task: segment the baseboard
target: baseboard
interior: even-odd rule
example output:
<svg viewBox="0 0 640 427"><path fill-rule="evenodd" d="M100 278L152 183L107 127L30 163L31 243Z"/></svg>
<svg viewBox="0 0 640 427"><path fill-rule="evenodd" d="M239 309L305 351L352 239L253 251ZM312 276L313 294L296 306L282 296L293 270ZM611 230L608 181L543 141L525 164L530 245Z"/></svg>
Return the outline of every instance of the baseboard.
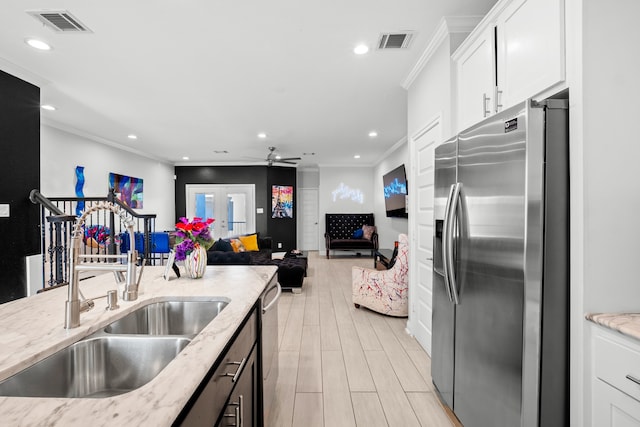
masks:
<svg viewBox="0 0 640 427"><path fill-rule="evenodd" d="M460 421L458 419L453 411L445 404L441 401L440 396L437 392L432 393L436 396L438 404L440 405L448 419L449 419L454 427L464 427Z"/></svg>

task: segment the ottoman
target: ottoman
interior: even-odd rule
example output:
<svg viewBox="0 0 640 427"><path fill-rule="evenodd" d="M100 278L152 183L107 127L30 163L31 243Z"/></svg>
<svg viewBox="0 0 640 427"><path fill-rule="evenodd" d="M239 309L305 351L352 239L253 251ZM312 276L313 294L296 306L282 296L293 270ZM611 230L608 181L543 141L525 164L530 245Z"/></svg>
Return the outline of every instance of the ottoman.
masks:
<svg viewBox="0 0 640 427"><path fill-rule="evenodd" d="M300 293L307 268L307 258L284 258L280 260L271 260L273 264L278 265L278 281L283 289L289 289L295 293Z"/></svg>

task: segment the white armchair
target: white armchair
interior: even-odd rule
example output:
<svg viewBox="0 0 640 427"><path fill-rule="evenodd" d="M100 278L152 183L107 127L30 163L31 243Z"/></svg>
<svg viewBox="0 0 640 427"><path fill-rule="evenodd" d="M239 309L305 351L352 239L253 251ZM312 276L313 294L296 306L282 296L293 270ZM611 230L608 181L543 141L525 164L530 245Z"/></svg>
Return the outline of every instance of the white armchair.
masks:
<svg viewBox="0 0 640 427"><path fill-rule="evenodd" d="M363 306L386 315L401 317L408 317L408 236L400 233L396 262L390 270L376 270L352 266L352 299L356 308Z"/></svg>

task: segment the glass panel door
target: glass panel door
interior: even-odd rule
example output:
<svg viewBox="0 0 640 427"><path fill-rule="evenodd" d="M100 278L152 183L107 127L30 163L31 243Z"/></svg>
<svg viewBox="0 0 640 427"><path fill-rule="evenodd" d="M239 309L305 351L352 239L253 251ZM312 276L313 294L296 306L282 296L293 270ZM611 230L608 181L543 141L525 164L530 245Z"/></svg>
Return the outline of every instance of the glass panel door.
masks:
<svg viewBox="0 0 640 427"><path fill-rule="evenodd" d="M215 239L236 236L255 232L255 184L240 184L236 185L226 184L187 184L185 188L186 192L186 212L188 217L214 218L216 222L212 223L212 234Z"/></svg>

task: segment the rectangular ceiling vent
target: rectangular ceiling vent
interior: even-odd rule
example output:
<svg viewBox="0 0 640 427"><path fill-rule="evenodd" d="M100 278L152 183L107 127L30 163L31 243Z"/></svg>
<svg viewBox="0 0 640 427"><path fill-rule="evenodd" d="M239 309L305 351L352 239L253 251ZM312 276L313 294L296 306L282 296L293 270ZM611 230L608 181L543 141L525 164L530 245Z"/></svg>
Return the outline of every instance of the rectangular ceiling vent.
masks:
<svg viewBox="0 0 640 427"><path fill-rule="evenodd" d="M382 50L385 49L404 49L408 48L414 34L411 32L396 32L394 33L385 33L381 34L378 44L378 49Z"/></svg>
<svg viewBox="0 0 640 427"><path fill-rule="evenodd" d="M88 33L92 32L87 26L83 24L69 12L65 10L33 10L26 12L54 31L65 33L75 33L79 32Z"/></svg>

